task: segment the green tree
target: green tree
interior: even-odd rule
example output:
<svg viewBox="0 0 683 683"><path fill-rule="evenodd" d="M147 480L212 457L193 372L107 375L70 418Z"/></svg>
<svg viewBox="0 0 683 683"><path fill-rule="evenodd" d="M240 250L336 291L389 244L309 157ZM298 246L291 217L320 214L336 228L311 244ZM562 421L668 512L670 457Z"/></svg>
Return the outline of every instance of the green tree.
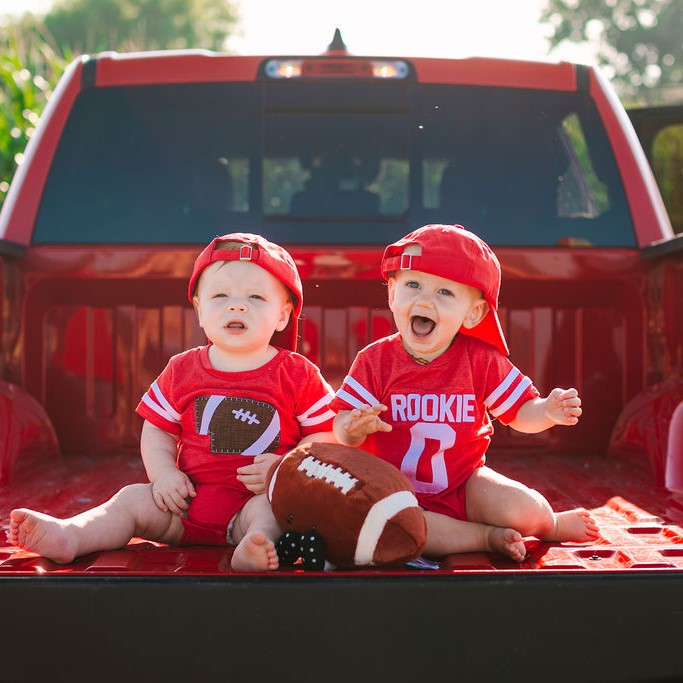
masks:
<svg viewBox="0 0 683 683"><path fill-rule="evenodd" d="M45 29L57 44L75 54L93 53L105 50L123 51L192 48L220 50L236 24L238 19L236 8L227 0L58 0L44 18Z"/></svg>
<svg viewBox="0 0 683 683"><path fill-rule="evenodd" d="M591 44L595 47L598 61L614 84L622 98L654 102L665 89L683 87L683 0L548 0L540 21L548 26L551 49L566 41Z"/></svg>

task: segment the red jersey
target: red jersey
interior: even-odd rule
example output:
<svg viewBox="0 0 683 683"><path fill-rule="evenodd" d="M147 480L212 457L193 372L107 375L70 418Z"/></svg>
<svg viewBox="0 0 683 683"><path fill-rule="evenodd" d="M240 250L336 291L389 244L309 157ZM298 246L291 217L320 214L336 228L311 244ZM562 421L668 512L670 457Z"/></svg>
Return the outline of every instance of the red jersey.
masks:
<svg viewBox="0 0 683 683"><path fill-rule="evenodd" d="M361 447L393 464L410 478L420 499L443 496L457 489L477 467L483 465L493 428L489 414L506 424L513 420L520 405L540 395L529 378L524 376L505 356L490 345L472 336L457 335L449 350L426 365L416 363L404 349L399 335L395 334L373 343L360 352L331 404L333 411L350 410L365 404L385 404L389 409L380 417L394 428L389 432L379 432L369 435Z"/></svg>
<svg viewBox="0 0 683 683"><path fill-rule="evenodd" d="M299 354L279 348L276 356L260 368L243 372L222 372L212 368L208 355L209 345L184 352L173 357L139 403L136 412L157 427L179 437L178 467L196 483L214 484L229 481L235 477L237 468L251 463L255 455L262 453L284 454L293 448L307 435L322 431L331 431L334 414L328 406L334 394L316 366Z"/></svg>

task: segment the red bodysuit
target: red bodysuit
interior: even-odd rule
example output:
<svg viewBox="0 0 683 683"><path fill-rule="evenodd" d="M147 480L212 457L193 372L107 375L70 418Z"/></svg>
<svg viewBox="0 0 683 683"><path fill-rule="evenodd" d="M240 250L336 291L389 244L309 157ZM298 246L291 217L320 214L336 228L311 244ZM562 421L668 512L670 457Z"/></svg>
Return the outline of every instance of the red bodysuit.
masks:
<svg viewBox="0 0 683 683"><path fill-rule="evenodd" d="M373 343L359 353L331 405L333 411L350 410L365 404L385 404L389 409L379 417L393 427L392 432L379 432L369 435L360 447L393 464L408 476L414 486L420 505L426 509L465 520L464 484L473 471L484 464L493 429L489 414L506 424L513 420L520 405L540 395L532 383L505 356L490 345L472 336L457 335L449 350L426 365L416 363L404 349L399 335L395 334Z"/></svg>
<svg viewBox="0 0 683 683"><path fill-rule="evenodd" d="M193 482L197 495L193 498L183 521L185 528L181 544L205 543L224 544L229 522L254 494L235 478L237 468L252 463L255 455L263 453L285 454L311 433L331 430L334 415L328 407L334 393L315 366L299 354L281 348L273 359L260 368L244 372L221 372L212 368L208 356L209 345L175 355L141 400L136 410L145 420L178 438L178 466Z"/></svg>

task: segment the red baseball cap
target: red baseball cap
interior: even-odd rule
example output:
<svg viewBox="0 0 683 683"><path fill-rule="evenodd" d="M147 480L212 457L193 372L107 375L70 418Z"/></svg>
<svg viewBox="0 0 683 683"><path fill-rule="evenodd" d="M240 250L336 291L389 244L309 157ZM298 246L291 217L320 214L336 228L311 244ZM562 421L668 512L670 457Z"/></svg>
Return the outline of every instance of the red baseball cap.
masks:
<svg viewBox="0 0 683 683"><path fill-rule="evenodd" d="M202 251L196 259L188 287L188 298L192 303L197 282L202 272L211 264L218 261L229 261L234 260L249 261L265 269L286 286L294 298L294 308L285 331L291 331L291 338L288 344L278 344L296 350L298 334L298 319L302 311L303 301L302 283L295 263L291 255L282 247L258 235L247 233L232 233L217 237ZM217 248L224 242L237 242L244 245L238 249Z"/></svg>
<svg viewBox="0 0 683 683"><path fill-rule="evenodd" d="M429 224L417 229L385 249L381 268L384 279L388 279L389 274L401 270L415 270L438 276L474 287L482 291L485 299L489 305L489 312L479 324L472 328L461 327L460 333L474 336L492 345L507 356L509 351L497 314L498 301L501 279L501 270L499 261L488 245L476 235L460 225ZM405 254L405 248L414 244L421 246L421 254Z"/></svg>

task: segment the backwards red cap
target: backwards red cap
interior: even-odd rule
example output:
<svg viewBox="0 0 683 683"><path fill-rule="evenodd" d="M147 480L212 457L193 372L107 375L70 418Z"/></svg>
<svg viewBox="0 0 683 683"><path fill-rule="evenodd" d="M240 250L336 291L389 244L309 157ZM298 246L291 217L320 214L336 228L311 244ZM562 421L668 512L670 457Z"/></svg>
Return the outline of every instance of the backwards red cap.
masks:
<svg viewBox="0 0 683 683"><path fill-rule="evenodd" d="M258 235L247 233L231 233L216 238L197 256L188 287L188 297L192 303L197 282L202 272L211 264L218 261L229 261L234 260L249 261L265 269L286 286L294 297L294 308L286 329L291 329L291 340L289 345L292 350L296 350L298 330L298 319L302 311L303 301L302 285L296 265L291 255L282 247ZM216 248L224 242L236 242L244 245L238 249Z"/></svg>
<svg viewBox="0 0 683 683"><path fill-rule="evenodd" d="M459 225L430 224L419 228L385 249L382 261L382 275L387 280L390 273L402 270L415 270L438 276L474 287L482 291L485 299L489 305L489 312L479 324L472 328L461 327L460 333L474 336L492 345L507 356L509 351L497 314L501 277L501 269L498 259L488 245L476 235ZM406 247L415 244L421 247L421 255L404 253Z"/></svg>

